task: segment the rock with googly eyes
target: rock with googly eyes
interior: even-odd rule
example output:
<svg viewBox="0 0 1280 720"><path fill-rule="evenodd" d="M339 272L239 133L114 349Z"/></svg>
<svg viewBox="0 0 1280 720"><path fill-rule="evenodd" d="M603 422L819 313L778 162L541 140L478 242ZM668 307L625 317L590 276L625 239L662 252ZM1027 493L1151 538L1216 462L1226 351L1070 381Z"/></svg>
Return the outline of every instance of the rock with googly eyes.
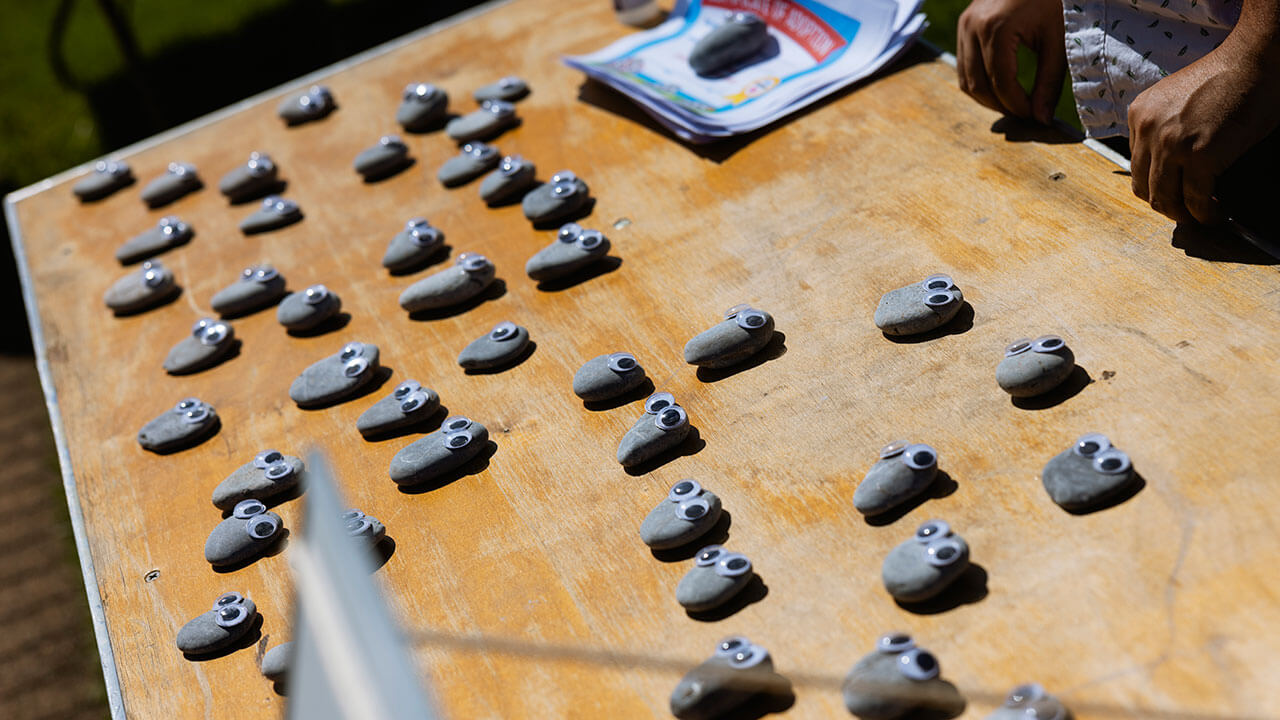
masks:
<svg viewBox="0 0 1280 720"><path fill-rule="evenodd" d="M402 92L402 101L396 113L396 120L406 131L413 132L426 131L440 122L445 116L449 98L445 91L429 83L409 83Z"/></svg>
<svg viewBox="0 0 1280 720"><path fill-rule="evenodd" d="M658 392L646 398L644 412L622 438L617 453L617 461L626 468L643 463L679 446L688 436L690 429L687 411L677 404L670 393Z"/></svg>
<svg viewBox="0 0 1280 720"><path fill-rule="evenodd" d="M520 198L536 183L535 176L536 166L519 155L505 156L498 167L482 180L479 190L480 197L490 206L502 205Z"/></svg>
<svg viewBox="0 0 1280 720"><path fill-rule="evenodd" d="M529 347L530 335L526 328L507 321L499 323L487 333L468 344L458 355L457 362L463 368L469 370L480 370L501 368L515 361Z"/></svg>
<svg viewBox="0 0 1280 720"><path fill-rule="evenodd" d="M206 560L215 568L239 565L256 558L280 538L283 528L282 520L277 514L268 511L262 502L249 498L234 505L231 516L219 522L207 538L204 550Z"/></svg>
<svg viewBox="0 0 1280 720"><path fill-rule="evenodd" d="M288 674L291 665L294 643L290 641L274 646L265 652L261 661L260 670L264 677L273 682L278 683L287 682Z"/></svg>
<svg viewBox="0 0 1280 720"><path fill-rule="evenodd" d="M379 180L395 174L406 167L411 163L408 145L397 135L383 135L376 144L360 152L356 157L353 164L356 171L368 182Z"/></svg>
<svg viewBox="0 0 1280 720"><path fill-rule="evenodd" d="M244 234L249 235L266 232L287 226L299 221L303 218L303 214L298 204L293 200L274 195L268 195L257 209L240 222L239 227Z"/></svg>
<svg viewBox="0 0 1280 720"><path fill-rule="evenodd" d="M761 350L772 340L774 333L774 321L770 313L742 304L729 309L725 313L723 321L690 339L683 350L686 363L713 369L729 367L744 361Z"/></svg>
<svg viewBox="0 0 1280 720"><path fill-rule="evenodd" d="M1001 707L987 716L985 720L1068 720L1068 711L1061 701L1049 693L1039 683L1028 683L1012 688Z"/></svg>
<svg viewBox="0 0 1280 720"><path fill-rule="evenodd" d="M726 72L760 52L768 42L768 26L759 16L745 12L730 13L725 21L698 40L690 52L688 60L690 67L700 76L712 76Z"/></svg>
<svg viewBox="0 0 1280 720"><path fill-rule="evenodd" d="M623 395L641 386L646 381L646 372L633 355L625 352L617 352L598 356L586 362L576 371L573 381L573 392L586 402L595 402L607 400Z"/></svg>
<svg viewBox="0 0 1280 720"><path fill-rule="evenodd" d="M431 225L426 218L417 217L409 219L404 228L392 238L382 260L382 265L392 273L406 272L425 263L440 252L444 246L444 235L442 231Z"/></svg>
<svg viewBox="0 0 1280 720"><path fill-rule="evenodd" d="M193 373L214 366L226 357L235 346L234 330L229 324L209 318L202 318L196 322L189 334L171 348L163 363L163 367L168 374L179 375Z"/></svg>
<svg viewBox="0 0 1280 720"><path fill-rule="evenodd" d="M1068 511L1083 512L1103 507L1127 490L1134 482L1136 476L1128 454L1113 446L1108 437L1099 433L1089 433L1079 438L1073 446L1063 451L1048 462L1041 473L1043 486L1053 501Z"/></svg>
<svg viewBox="0 0 1280 720"><path fill-rule="evenodd" d="M948 275L934 274L922 281L887 292L881 298L874 315L874 323L887 336L907 336L929 332L946 324L954 318L964 303L962 291Z"/></svg>
<svg viewBox="0 0 1280 720"><path fill-rule="evenodd" d="M245 268L235 282L215 293L211 300L211 307L223 317L233 317L242 315L276 303L285 295L286 280L274 267L267 265L258 265Z"/></svg>
<svg viewBox="0 0 1280 720"><path fill-rule="evenodd" d="M722 513L722 504L719 497L692 479L684 479L673 485L668 494L644 519L639 530L642 541L651 548L659 550L681 547L693 542L704 535L715 526Z"/></svg>
<svg viewBox="0 0 1280 720"><path fill-rule="evenodd" d="M248 634L253 627L258 616L255 603L239 592L227 592L218 597L210 610L188 621L179 631L176 638L177 647L185 654L198 657L218 652L234 645Z"/></svg>
<svg viewBox="0 0 1280 720"><path fill-rule="evenodd" d="M298 125L325 117L337 107L332 94L327 86L319 85L313 85L304 92L286 97L277 105L277 113L290 126Z"/></svg>
<svg viewBox="0 0 1280 720"><path fill-rule="evenodd" d="M963 713L966 703L954 685L940 677L940 665L936 657L926 649L917 647L913 639L905 633L889 633L878 639L876 649L859 660L848 673L842 685L842 693L845 706L853 715L864 720L895 720L917 713L925 713L932 717L953 718Z"/></svg>
<svg viewBox="0 0 1280 720"><path fill-rule="evenodd" d="M220 482L213 492L211 500L214 506L223 511L233 510L239 502L252 499L265 503L290 493L299 487L304 469L304 463L300 458L284 454L274 449L266 449L257 453L252 460L243 464Z"/></svg>
<svg viewBox="0 0 1280 720"><path fill-rule="evenodd" d="M104 160L96 162L92 171L72 187L73 193L83 202L90 202L102 199L125 187L133 184L135 180L130 167L126 162L117 160Z"/></svg>
<svg viewBox="0 0 1280 720"><path fill-rule="evenodd" d="M495 267L483 254L463 253L458 256L454 265L413 283L404 290L399 297L399 305L408 312L414 312L444 308L461 304L477 296L491 285L495 278Z"/></svg>
<svg viewBox="0 0 1280 720"><path fill-rule="evenodd" d="M173 407L146 423L137 434L137 440L144 449L159 453L165 453L190 447L200 443L212 435L219 426L219 419L214 407L196 398L184 398Z"/></svg>
<svg viewBox="0 0 1280 720"><path fill-rule="evenodd" d="M474 91L473 97L477 103L496 100L515 102L527 96L530 89L524 80L516 76L506 76L497 81L483 86Z"/></svg>
<svg viewBox="0 0 1280 720"><path fill-rule="evenodd" d="M776 672L769 651L744 637L736 636L719 641L712 656L685 674L671 694L669 705L671 713L681 720L710 720L728 715L751 702L759 700L766 706L775 698L784 698L792 696L791 683Z"/></svg>
<svg viewBox="0 0 1280 720"><path fill-rule="evenodd" d="M285 297L277 309L277 321L291 331L307 331L315 328L336 315L341 309L342 304L339 295L322 284L315 284Z"/></svg>
<svg viewBox="0 0 1280 720"><path fill-rule="evenodd" d="M679 582L676 589L676 600L689 612L705 612L721 606L742 591L754 576L752 562L743 554L730 552L718 545L710 545L700 549L693 561L693 566Z"/></svg>
<svg viewBox="0 0 1280 720"><path fill-rule="evenodd" d="M940 594L969 567L969 548L964 539L954 533L945 521L931 520L920 526L912 537L892 549L882 563L882 580L885 587L896 600L906 603L922 602Z"/></svg>
<svg viewBox="0 0 1280 720"><path fill-rule="evenodd" d="M604 258L610 250L610 241L599 230L585 229L576 223L568 223L560 228L554 241L529 259L525 267L526 274L535 281L544 282L568 276Z"/></svg>
<svg viewBox="0 0 1280 720"><path fill-rule="evenodd" d="M185 244L194 236L194 230L190 225L175 216L165 216L153 227L131 238L114 251L116 259L122 264L126 265L141 261L158 254Z"/></svg>
<svg viewBox="0 0 1280 720"><path fill-rule="evenodd" d="M379 349L376 345L354 341L348 343L338 352L314 363L303 371L292 383L289 390L290 397L300 408L312 408L330 405L346 399L374 380L379 374Z"/></svg>
<svg viewBox="0 0 1280 720"><path fill-rule="evenodd" d="M500 163L502 155L496 147L479 141L463 144L458 155L452 157L443 164L436 175L438 179L445 187L454 187L467 183L494 168Z"/></svg>
<svg viewBox="0 0 1280 720"><path fill-rule="evenodd" d="M377 437L426 420L434 414L440 406L440 397L433 389L422 386L417 380L409 379L402 382L388 395L380 399L359 416L356 423L358 431L366 438Z"/></svg>
<svg viewBox="0 0 1280 720"><path fill-rule="evenodd" d="M431 482L459 468L477 456L489 441L489 433L483 425L463 416L454 416L445 420L440 429L407 445L394 455L389 466L389 477L399 485L414 485Z"/></svg>
<svg viewBox="0 0 1280 720"><path fill-rule="evenodd" d="M368 515L357 509L352 508L343 512L340 517L348 536L364 543L370 547L375 546L386 537L386 527L376 518Z"/></svg>
<svg viewBox="0 0 1280 720"><path fill-rule="evenodd" d="M873 465L855 491L853 498L854 507L865 516L872 517L880 515L906 503L923 493L936 479L938 472L938 453L928 445L900 440L885 446L880 453L880 459Z"/></svg>
<svg viewBox="0 0 1280 720"><path fill-rule="evenodd" d="M148 183L141 192L141 198L151 208L161 207L203 187L194 164L180 162L171 162L165 172Z"/></svg>
<svg viewBox="0 0 1280 720"><path fill-rule="evenodd" d="M269 193L279 185L278 168L270 156L265 153L255 151L250 153L246 162L225 174L219 182L219 191L233 203L245 202Z"/></svg>
<svg viewBox="0 0 1280 720"><path fill-rule="evenodd" d="M567 219L580 213L590 200L589 189L586 183L569 170L562 170L551 177L549 181L536 187L527 193L522 200L522 209L527 219L536 225L540 225Z"/></svg>
<svg viewBox="0 0 1280 720"><path fill-rule="evenodd" d="M1001 388L1015 398L1033 397L1045 394L1064 383L1071 375L1076 367L1074 355L1061 336L1045 335L1034 340L1022 339L1015 341L1006 347L1004 357L996 367L996 380Z"/></svg>
<svg viewBox="0 0 1280 720"><path fill-rule="evenodd" d="M446 133L454 140L460 143L491 138L518 124L519 119L512 104L503 100L483 101L480 108L470 113L450 120L446 126Z"/></svg>
<svg viewBox="0 0 1280 720"><path fill-rule="evenodd" d="M158 260L148 260L142 264L141 268L124 276L115 282L104 294L104 303L117 315L128 315L144 311L165 303L181 292L172 272Z"/></svg>

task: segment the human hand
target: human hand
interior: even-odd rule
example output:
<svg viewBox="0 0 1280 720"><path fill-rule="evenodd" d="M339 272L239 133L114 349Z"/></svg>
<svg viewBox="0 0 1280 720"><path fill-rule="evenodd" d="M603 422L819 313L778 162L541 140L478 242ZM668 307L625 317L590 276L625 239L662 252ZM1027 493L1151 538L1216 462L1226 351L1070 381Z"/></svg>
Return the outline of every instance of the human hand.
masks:
<svg viewBox="0 0 1280 720"><path fill-rule="evenodd" d="M1060 0L974 0L959 18L957 38L957 70L961 89L982 104L995 110L1023 118L1034 118L1042 124L1049 124L1061 90L1066 67L1063 8ZM1029 97L1017 81L1017 49L1021 43L1037 54L1037 68L1032 92Z"/></svg>

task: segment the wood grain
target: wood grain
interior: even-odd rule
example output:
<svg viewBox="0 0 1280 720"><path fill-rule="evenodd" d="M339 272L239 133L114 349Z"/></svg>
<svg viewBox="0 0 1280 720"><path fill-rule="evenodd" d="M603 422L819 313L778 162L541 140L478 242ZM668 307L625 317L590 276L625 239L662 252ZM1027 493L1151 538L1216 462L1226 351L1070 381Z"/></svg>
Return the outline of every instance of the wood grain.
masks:
<svg viewBox="0 0 1280 720"><path fill-rule="evenodd" d="M1280 635L1280 547L1274 513L1280 420L1280 279L1273 267L1206 260L1171 244L1172 226L1130 196L1127 177L1078 143L1030 142L960 94L948 66L919 59L749 141L698 151L675 142L557 60L622 36L607 4L521 0L326 78L341 108L323 121L288 129L275 116L275 98L128 157L141 183L100 203L80 206L66 181L18 201L16 210L129 717L270 717L284 706L257 672L253 648L202 664L185 661L172 643L177 629L226 589L246 591L259 603L270 645L289 638L288 550L225 576L212 572L200 551L219 515L208 499L214 485L263 446L297 453L318 446L330 455L349 503L385 521L397 549L378 575L414 637L424 675L449 718L664 718L671 688L722 636L741 633L766 646L797 690L789 718L844 717L838 683L883 630L906 628L934 652L970 702L965 718L984 717L1015 683L1038 679L1070 704L1078 718L1276 718L1280 688L1271 676ZM471 109L470 90L514 71L534 89L518 107L524 123L496 143L537 163L540 178L567 167L588 181L598 202L585 224L607 231L621 266L561 291L538 290L522 266L553 234L531 229L517 206L487 210L473 185L445 191L433 173L456 149L441 133L406 136L417 165L385 182L364 185L350 166L356 153L390 131L403 84L426 79L447 89L455 112ZM720 622L691 620L673 599L688 562L659 562L637 538L638 523L673 482L688 475L718 492L732 517L726 545L751 557L768 593ZM386 476L390 457L413 437L369 444L354 429L360 411L409 376L437 389L450 412L468 414L490 427L498 448L483 470L427 493L403 494ZM288 336L269 310L232 322L244 345L238 357L196 376L167 377L160 361L245 264L274 262L294 290L321 281L340 294L351 321L342 330L309 339ZM569 391L573 371L590 356L623 349L636 353L659 389L674 392L700 433L700 449L638 476L622 471L613 456L640 403L591 412ZM395 304L398 293L420 275L393 279L378 264L389 237L419 213L444 230L451 252L480 251L494 260L506 292L459 315L414 322ZM893 603L878 580L883 555L929 517L944 517L967 539L987 581L942 613L916 614ZM1042 464L1086 431L1103 431L1132 456L1146 486L1129 501L1093 515L1071 516L1050 502L1037 479ZM851 493L883 443L901 436L935 445L957 488L878 528L852 510ZM163 257L184 289L176 303L131 318L112 318L100 295L120 273L113 249L169 212L195 225L195 240ZM994 368L1008 340L1045 333L1063 334L1092 380L1074 397L1040 410L1015 407L994 382ZM870 322L880 294L935 272L954 275L973 308L972 328L919 343L891 343ZM738 301L770 310L784 339L767 360L725 377L700 375L682 362L682 344ZM301 369L353 339L377 343L394 375L377 393L323 411L299 411L286 392ZM228 207L215 183L254 149L272 154L307 218L288 229L245 238L235 225L253 206ZM133 435L144 422L189 394L215 404L224 422L219 435L199 447L163 458L140 450ZM465 375L453 360L463 345L505 318L527 325L538 347L526 362L500 375ZM196 163L208 187L160 211L147 211L137 192L172 159ZM279 509L289 527L301 514L294 501Z"/></svg>

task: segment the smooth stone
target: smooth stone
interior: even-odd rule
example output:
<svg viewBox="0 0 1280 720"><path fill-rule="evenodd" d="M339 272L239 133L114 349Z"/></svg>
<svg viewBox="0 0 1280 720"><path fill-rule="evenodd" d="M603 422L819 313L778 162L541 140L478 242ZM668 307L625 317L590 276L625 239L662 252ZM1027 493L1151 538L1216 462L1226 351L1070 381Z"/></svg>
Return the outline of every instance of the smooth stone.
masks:
<svg viewBox="0 0 1280 720"><path fill-rule="evenodd" d="M390 175L407 165L409 158L407 145L393 136L385 136L378 143L360 152L356 157L353 164L355 170L367 180L379 179Z"/></svg>
<svg viewBox="0 0 1280 720"><path fill-rule="evenodd" d="M292 660L293 642L289 641L271 648L264 653L261 663L260 669L264 677L274 682L286 682L288 673Z"/></svg>
<svg viewBox="0 0 1280 720"><path fill-rule="evenodd" d="M350 396L376 378L379 368L379 348L375 345L364 343L349 343L343 350L320 360L305 369L292 383L289 390L289 396L299 407L306 408L330 404ZM349 361L341 357L348 347L360 347L351 360L362 359L366 365L360 372L349 376L344 370Z"/></svg>
<svg viewBox="0 0 1280 720"><path fill-rule="evenodd" d="M440 396L430 388L424 387L415 381L409 380L402 383L391 393L380 399L361 414L358 418L356 424L358 430L364 437L373 437L426 420L440 407ZM415 392L421 392L423 396L411 405L412 409L406 412L402 406L409 395Z"/></svg>
<svg viewBox="0 0 1280 720"><path fill-rule="evenodd" d="M239 225L240 230L246 235L259 233L284 227L299 221L304 217L297 202L275 196L267 196L259 208L241 221Z"/></svg>
<svg viewBox="0 0 1280 720"><path fill-rule="evenodd" d="M1034 683L1028 683L1016 687L1011 690L1002 706L987 716L986 720L1065 720L1069 717L1067 709L1059 699L1045 691L1041 685Z"/></svg>
<svg viewBox="0 0 1280 720"><path fill-rule="evenodd" d="M865 516L874 516L884 513L909 501L923 493L936 479L938 471L936 453L933 453L933 461L923 468L913 468L906 463L904 454L900 452L890 457L883 457L872 466L856 489L853 498L854 507Z"/></svg>
<svg viewBox="0 0 1280 720"><path fill-rule="evenodd" d="M211 300L211 307L222 316L239 315L274 304L284 296L286 284L285 278L269 266L247 268L236 281L214 294ZM268 271L265 275L261 271Z"/></svg>
<svg viewBox="0 0 1280 720"><path fill-rule="evenodd" d="M935 713L929 717L954 717L962 713L967 704L954 685L938 676L925 680L917 680L904 675L899 653L888 653L876 650L860 659L852 668L843 682L842 695L846 708L854 715L863 720L896 720L921 711Z"/></svg>
<svg viewBox="0 0 1280 720"><path fill-rule="evenodd" d="M213 567L223 567L240 564L257 557L278 540L283 530L283 523L278 515L270 511L257 514L247 518L233 515L219 522L208 536L204 549L205 558ZM258 531L266 537L255 537L250 534L249 526L260 528L271 528L273 519L276 526L268 532Z"/></svg>
<svg viewBox="0 0 1280 720"><path fill-rule="evenodd" d="M277 107L277 113L290 126L296 125L325 117L336 108L336 104L327 86L313 85L305 92L289 96L281 100Z"/></svg>
<svg viewBox="0 0 1280 720"><path fill-rule="evenodd" d="M416 132L427 130L445 116L448 103L447 93L433 85L425 83L415 83L407 86L402 94L402 101L396 112L396 121L407 131Z"/></svg>
<svg viewBox="0 0 1280 720"><path fill-rule="evenodd" d="M529 345L530 338L527 328L504 321L491 331L469 343L459 354L457 360L458 364L465 369L490 369L504 366L517 358Z"/></svg>
<svg viewBox="0 0 1280 720"><path fill-rule="evenodd" d="M478 295L489 287L495 279L495 267L482 256L465 254L459 256L455 265L419 280L407 287L399 297L399 304L405 311L412 312L449 307L462 303ZM476 260L472 271L463 266L476 258L484 260L483 265Z"/></svg>
<svg viewBox="0 0 1280 720"><path fill-rule="evenodd" d="M137 440L144 449L156 452L166 452L196 445L211 435L218 425L219 421L216 411L212 406L193 398L188 398L146 423L137 434ZM192 402L199 403L185 409L182 404ZM187 414L188 409L194 413L190 418Z"/></svg>
<svg viewBox="0 0 1280 720"><path fill-rule="evenodd" d="M118 315L134 313L160 305L177 294L180 290L176 283L172 272L157 261L143 263L142 268L119 279L104 294L104 303ZM148 281L148 277L154 278Z"/></svg>
<svg viewBox="0 0 1280 720"><path fill-rule="evenodd" d="M265 503L273 498L291 492L299 486L304 468L304 463L300 458L282 454L282 462L287 463L291 471L286 475L274 479L268 476L266 468L258 467L255 461L250 461L242 465L221 481L212 494L212 504L222 511L230 511L240 502L251 498Z"/></svg>
<svg viewBox="0 0 1280 720"><path fill-rule="evenodd" d="M996 367L996 379L999 386L1013 397L1032 397L1044 394L1059 386L1070 377L1075 368L1075 357L1069 347L1065 345L1053 352L1038 352L1031 350L1012 356L1005 357Z"/></svg>
<svg viewBox="0 0 1280 720"><path fill-rule="evenodd" d="M368 515L357 509L352 508L342 513L340 519L344 522L344 526L349 537L361 540L370 548L374 547L386 537L386 526L376 518Z"/></svg>
<svg viewBox="0 0 1280 720"><path fill-rule="evenodd" d="M166 172L149 182L143 189L141 193L142 200L150 207L154 208L168 204L191 192L200 189L202 185L197 173L195 166L185 163L170 163Z"/></svg>
<svg viewBox="0 0 1280 720"><path fill-rule="evenodd" d="M614 353L598 356L586 362L576 371L573 381L573 392L584 401L591 402L607 400L620 396L642 385L646 378L646 370L627 353ZM624 365L631 364L627 369L612 362L615 355L630 358L629 362L624 360Z"/></svg>
<svg viewBox="0 0 1280 720"><path fill-rule="evenodd" d="M890 336L906 336L929 332L950 322L957 314L964 303L963 293L947 276L932 276L928 280L889 291L883 295L874 313L874 322L883 333ZM929 297L947 298L943 304L928 305L925 301Z"/></svg>
<svg viewBox="0 0 1280 720"><path fill-rule="evenodd" d="M474 458L483 450L489 439L489 433L483 425L463 417L448 418L441 429L415 441L404 447L393 456L389 468L389 477L398 484L407 485L429 482L462 466ZM470 441L459 447L451 447L445 443L462 430L471 434Z"/></svg>
<svg viewBox="0 0 1280 720"><path fill-rule="evenodd" d="M539 251L528 260L525 267L526 274L535 281L542 282L568 276L598 261L607 255L611 246L609 240L599 231L578 228L576 232L562 228L558 237L551 244Z"/></svg>
<svg viewBox="0 0 1280 720"><path fill-rule="evenodd" d="M565 170L553 177L551 181L538 186L526 194L522 201L522 209L527 219L536 224L550 223L573 216L579 212L589 201L589 189L585 182ZM556 193L557 177L569 176L559 183L564 187L571 189L561 194Z"/></svg>
<svg viewBox="0 0 1280 720"><path fill-rule="evenodd" d="M437 178L445 187L453 187L467 183L495 167L500 163L502 156L496 148L481 142L466 143L459 154L447 160L438 171Z"/></svg>
<svg viewBox="0 0 1280 720"><path fill-rule="evenodd" d="M504 158L502 164L490 173L482 180L479 191L481 198L490 206L499 205L523 196L535 183L536 166L528 161L510 162L516 158Z"/></svg>
<svg viewBox="0 0 1280 720"><path fill-rule="evenodd" d="M743 311L744 317L757 318L763 315L763 320L749 320L761 324L746 329L740 325L737 317L728 318L691 338L684 348L684 358L687 363L712 369L728 367L738 364L761 350L772 340L774 333L774 319L767 313L748 308ZM758 314L747 316L751 311Z"/></svg>
<svg viewBox="0 0 1280 720"><path fill-rule="evenodd" d="M428 260L442 249L444 244L444 234L439 229L432 226L423 218L413 218L407 224L405 229L395 235L390 242L382 260L382 265L392 272L398 272L412 268Z"/></svg>
<svg viewBox="0 0 1280 720"><path fill-rule="evenodd" d="M215 605L213 609L191 619L177 633L176 644L180 651L186 654L199 656L213 653L231 646L241 639L254 627L257 614L256 606L253 601L236 593L226 593L222 597L234 595L239 597L239 601L226 604L236 606L242 613L240 621L230 628L218 624L216 620L219 610L228 607Z"/></svg>
<svg viewBox="0 0 1280 720"><path fill-rule="evenodd" d="M271 192L278 185L278 168L267 154L254 151L250 155L248 161L225 174L219 182L219 191L233 203L245 201Z"/></svg>
<svg viewBox="0 0 1280 720"><path fill-rule="evenodd" d="M690 426L687 420L681 425L670 430L665 430L657 426L655 421L658 416L645 412L629 429L620 442L617 454L617 461L625 467L631 467L645 462L680 445L688 437Z"/></svg>
<svg viewBox="0 0 1280 720"><path fill-rule="evenodd" d="M969 567L969 547L962 537L951 533L928 542L922 541L918 533L891 550L882 563L882 580L885 587L896 600L908 603L921 602L939 595ZM931 546L938 550L945 543L952 553L946 565L936 566L929 561Z"/></svg>
<svg viewBox="0 0 1280 720"><path fill-rule="evenodd" d="M685 674L671 694L669 704L670 712L680 720L711 720L724 717L758 697L767 696L763 704L770 702L767 698L786 697L792 694L790 681L775 672L772 660L764 648L752 644L744 638L730 638L722 643L715 654ZM751 648L747 652L759 653L756 663L746 667L735 667L730 658L737 649L726 651L720 649L726 644L737 640L740 648Z"/></svg>
<svg viewBox="0 0 1280 720"><path fill-rule="evenodd" d="M450 138L461 143L489 138L497 135L516 124L518 119L513 106L503 101L486 101L481 108L462 116L450 120L446 126L446 132Z"/></svg>
<svg viewBox="0 0 1280 720"><path fill-rule="evenodd" d="M710 491L698 487L697 491L675 499L671 496L665 498L651 510L642 522L639 531L642 541L651 548L659 550L681 547L691 543L712 529L719 520L722 513L722 503L719 497ZM705 511L696 518L689 519L681 514L681 503L696 498L705 501Z"/></svg>
<svg viewBox="0 0 1280 720"><path fill-rule="evenodd" d="M761 51L768 39L768 26L758 17L749 13L734 13L721 25L712 30L696 42L689 55L688 64L700 76L712 75L731 68Z"/></svg>
<svg viewBox="0 0 1280 720"><path fill-rule="evenodd" d="M220 326L225 329L219 334L206 334L199 336L190 334L171 348L163 363L163 367L168 374L177 375L192 373L214 366L226 356L235 346L234 330L229 324L208 322L213 326Z"/></svg>
<svg viewBox="0 0 1280 720"><path fill-rule="evenodd" d="M313 329L336 315L340 310L342 305L340 297L334 292L322 286L311 286L301 291L291 293L284 298L277 308L277 321L289 330L302 331ZM309 298L320 292L323 288L323 298L316 302L308 302Z"/></svg>
<svg viewBox="0 0 1280 720"><path fill-rule="evenodd" d="M695 558L695 564L678 583L676 590L677 601L689 612L702 612L714 609L726 603L744 589L754 576L754 572L749 565L747 571L735 576L720 575L721 568L719 563L707 566L698 565ZM746 557L735 553L728 553L717 546L710 546L699 551L698 559L712 548L720 551L723 557Z"/></svg>
<svg viewBox="0 0 1280 720"><path fill-rule="evenodd" d="M102 199L125 187L134 183L135 179L128 164L122 161L98 161L91 172L75 184L72 189L73 193L83 202L89 202Z"/></svg>
<svg viewBox="0 0 1280 720"><path fill-rule="evenodd" d="M486 84L474 91L473 96L476 102L481 103L488 101L498 100L512 102L522 99L529 94L529 87L523 79L515 76L507 76L493 83Z"/></svg>
<svg viewBox="0 0 1280 720"><path fill-rule="evenodd" d="M1106 473L1093 468L1093 458L1080 455L1071 447L1049 460L1042 472L1042 484L1052 500L1065 509L1073 511L1082 511L1101 506L1124 491L1134 481L1134 471L1130 463L1121 473Z"/></svg>
<svg viewBox="0 0 1280 720"><path fill-rule="evenodd" d="M114 251L116 259L123 264L131 264L148 258L187 243L195 235L191 225L175 217L164 217L159 224L131 238Z"/></svg>

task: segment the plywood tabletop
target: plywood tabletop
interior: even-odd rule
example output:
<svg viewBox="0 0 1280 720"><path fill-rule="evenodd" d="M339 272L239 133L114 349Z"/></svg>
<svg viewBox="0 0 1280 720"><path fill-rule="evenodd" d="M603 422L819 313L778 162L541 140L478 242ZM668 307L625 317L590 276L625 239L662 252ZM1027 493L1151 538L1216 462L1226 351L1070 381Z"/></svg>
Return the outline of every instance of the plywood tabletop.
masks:
<svg viewBox="0 0 1280 720"><path fill-rule="evenodd" d="M1280 688L1272 676L1280 640L1276 467L1280 458L1280 277L1273 266L1201 258L1170 243L1174 227L1130 196L1127 177L1077 142L1029 142L958 92L951 67L920 57L749 142L698 151L677 143L558 60L622 36L608 4L519 0L325 77L340 107L323 121L287 129L275 115L275 96L127 156L141 182L103 201L81 206L64 180L19 197L13 207L42 334L44 368L76 490L126 714L134 718L275 716L284 704L256 669L256 647L205 662L186 661L173 644L176 631L226 589L254 597L269 646L290 638L289 549L224 575L203 561L203 541L220 516L208 499L215 484L263 447L328 453L348 502L385 522L396 550L377 574L414 641L423 674L447 718L664 718L674 684L723 637L740 633L767 647L796 690L787 718L841 718L840 679L885 630L911 631L970 701L963 718L985 717L1014 684L1037 679L1066 701L1078 718L1276 718ZM433 176L456 148L441 132L405 136L416 165L384 182L363 184L350 166L356 153L390 131L403 85L428 80L448 90L455 113L470 110L472 89L515 72L534 89L517 107L524 123L495 143L536 163L540 178L567 167L589 182L596 204L583 224L606 231L620 265L568 288L539 289L522 266L554 233L532 229L517 206L486 209L474 184L446 191ZM682 477L694 477L721 496L732 519L723 543L751 557L762 582L728 618L692 620L673 598L688 559L657 558L637 537L640 520ZM354 428L357 415L406 377L435 388L447 408L487 424L498 448L480 470L429 492L402 493L386 474L391 455L417 436L367 443ZM340 294L349 322L314 338L288 336L269 310L231 321L243 344L237 357L195 376L171 377L160 368L165 354L210 307L210 296L251 263L272 262L295 290L318 281ZM611 410L588 410L570 391L573 372L586 359L619 349L636 354L655 384L686 407L699 438L661 466L630 474L613 459L619 439L641 411L639 398ZM425 273L391 278L379 264L386 242L415 214L442 228L452 252L479 251L495 261L503 291L464 312L415 321L396 306L399 291ZM935 516L966 537L979 571L928 613L895 605L878 578L885 553ZM1044 462L1090 430L1105 433L1130 454L1146 485L1123 504L1074 516L1053 505L1039 483ZM177 214L197 229L192 243L162 256L183 289L176 302L129 318L112 317L101 295L123 270L111 253L164 214ZM902 436L936 446L951 484L888 525L868 524L851 507L852 492L885 443ZM1066 337L1090 381L1048 407L1017 407L994 383L994 368L1009 340L1047 333ZM973 313L923 342L890 342L870 321L880 294L940 271L957 278ZM391 378L374 393L321 411L298 410L286 392L299 371L352 339L379 344ZM681 346L739 301L771 311L780 334L765 356L734 373L700 373L682 361ZM215 183L255 149L274 157L306 219L286 229L246 238L236 225L254 206L228 206ZM222 430L199 447L163 457L141 450L134 435L146 421L191 394L216 406ZM504 318L527 326L538 346L528 360L500 374L466 375L454 362L460 348ZM138 190L174 159L196 164L207 188L160 210L147 210ZM299 500L278 507L287 528L300 518Z"/></svg>

